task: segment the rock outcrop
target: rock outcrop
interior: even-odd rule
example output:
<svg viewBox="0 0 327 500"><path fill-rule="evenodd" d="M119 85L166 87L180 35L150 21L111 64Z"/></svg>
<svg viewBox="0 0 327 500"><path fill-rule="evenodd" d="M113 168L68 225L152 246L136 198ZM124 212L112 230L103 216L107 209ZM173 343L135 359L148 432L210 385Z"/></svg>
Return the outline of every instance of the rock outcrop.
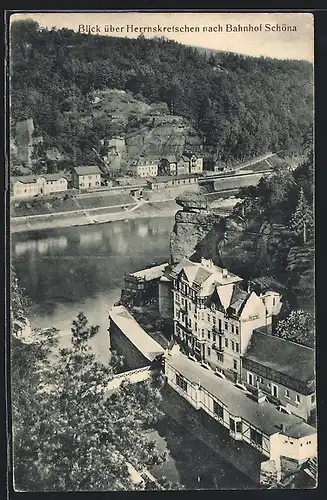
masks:
<svg viewBox="0 0 327 500"><path fill-rule="evenodd" d="M224 235L225 229L224 220L217 211L208 209L206 199L204 195L193 193L188 193L177 197L176 202L183 208L175 214L175 224L171 235L170 246L171 263L175 264L183 258L189 258L195 261L200 261L201 257L212 259L217 265L221 264L220 254L218 246Z"/></svg>

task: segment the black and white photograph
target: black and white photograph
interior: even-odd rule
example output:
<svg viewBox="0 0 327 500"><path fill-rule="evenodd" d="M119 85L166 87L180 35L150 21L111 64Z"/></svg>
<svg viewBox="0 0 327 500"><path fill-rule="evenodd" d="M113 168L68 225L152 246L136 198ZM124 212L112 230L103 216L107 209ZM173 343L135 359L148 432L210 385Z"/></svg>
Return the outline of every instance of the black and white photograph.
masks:
<svg viewBox="0 0 327 500"><path fill-rule="evenodd" d="M308 490L318 488L316 393L314 155L314 14L299 12L139 12L127 11L12 12L8 24L8 101L7 158L9 238L9 346L10 412L8 458L13 492L79 492L207 490Z"/></svg>

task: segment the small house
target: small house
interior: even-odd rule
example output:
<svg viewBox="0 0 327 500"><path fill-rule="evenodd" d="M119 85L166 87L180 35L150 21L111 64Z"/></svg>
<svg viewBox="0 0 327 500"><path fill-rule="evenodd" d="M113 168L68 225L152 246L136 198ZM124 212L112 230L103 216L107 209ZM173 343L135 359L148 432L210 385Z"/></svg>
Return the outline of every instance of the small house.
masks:
<svg viewBox="0 0 327 500"><path fill-rule="evenodd" d="M72 174L72 181L73 187L79 189L83 189L96 188L101 186L101 171L98 166L82 166L80 167L74 167Z"/></svg>

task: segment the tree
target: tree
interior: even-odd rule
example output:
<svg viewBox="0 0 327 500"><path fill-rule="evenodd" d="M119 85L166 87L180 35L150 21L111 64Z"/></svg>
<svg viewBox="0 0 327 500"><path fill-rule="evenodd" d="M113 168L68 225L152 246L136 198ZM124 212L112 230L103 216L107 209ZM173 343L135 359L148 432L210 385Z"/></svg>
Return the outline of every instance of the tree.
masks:
<svg viewBox="0 0 327 500"><path fill-rule="evenodd" d="M308 347L314 348L315 344L315 335L314 320L313 315L303 310L299 309L297 310L293 310L286 318L279 321L276 326L276 336L304 345Z"/></svg>
<svg viewBox="0 0 327 500"><path fill-rule="evenodd" d="M132 482L127 463L131 464L138 470L158 464L165 459L157 449L155 443L147 438L145 429L161 417L159 385L157 380L134 385L125 382L112 395L105 389L113 374L112 366L107 367L99 363L85 344L97 327L88 326L84 314L80 313L73 324L72 348L60 350L58 355L50 357L49 343L37 341L29 345L16 340L13 346L12 365L13 437L15 489L22 491L47 491L130 490L142 488ZM38 340L44 335L39 331Z"/></svg>
<svg viewBox="0 0 327 500"><path fill-rule="evenodd" d="M88 320L83 312L78 312L77 319L73 320L73 325L71 329L72 334L72 338L71 340L73 345L76 349L85 350L87 349L87 341L98 333L99 329L99 325L95 326L88 326Z"/></svg>
<svg viewBox="0 0 327 500"><path fill-rule="evenodd" d="M294 231L302 240L304 246L312 235L313 231L313 215L312 210L309 206L305 196L303 188L301 188L300 191L298 203L294 214L292 218L291 224Z"/></svg>

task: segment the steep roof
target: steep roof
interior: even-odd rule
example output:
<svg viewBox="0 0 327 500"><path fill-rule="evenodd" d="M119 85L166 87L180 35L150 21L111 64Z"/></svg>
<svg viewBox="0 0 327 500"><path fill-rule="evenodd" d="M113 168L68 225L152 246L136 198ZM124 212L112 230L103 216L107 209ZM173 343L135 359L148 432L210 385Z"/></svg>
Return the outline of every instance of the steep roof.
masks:
<svg viewBox="0 0 327 500"><path fill-rule="evenodd" d="M86 166L74 167L74 171L79 175L97 174L101 174L101 171L98 166L94 165L95 166Z"/></svg>
<svg viewBox="0 0 327 500"><path fill-rule="evenodd" d="M166 362L192 383L199 384L218 400L226 406L232 415L240 417L259 429L265 434L269 436L278 433L292 437L302 437L312 435L316 433L316 429L305 423L301 418L294 415L285 414L277 410L273 404L266 402L260 403L256 402L226 379L222 379L218 377L212 372L204 368L198 363L193 362L183 354L178 354L174 356L166 356ZM285 432L281 432L281 424L285 425Z"/></svg>
<svg viewBox="0 0 327 500"><path fill-rule="evenodd" d="M254 329L251 340L243 357L270 368L278 372L286 375L303 383L309 383L315 380L315 364L314 349L271 335L263 333Z"/></svg>
<svg viewBox="0 0 327 500"><path fill-rule="evenodd" d="M262 292L271 291L269 290L281 293L285 291L285 287L280 283L273 278L271 277L267 277L263 276L265 277L261 277L255 278L250 280L250 284L255 287L256 287Z"/></svg>
<svg viewBox="0 0 327 500"><path fill-rule="evenodd" d="M234 308L237 315L241 313L244 307L246 302L250 295L251 294L245 291L237 285L235 285L233 289L233 293L230 302L229 307L230 307Z"/></svg>
<svg viewBox="0 0 327 500"><path fill-rule="evenodd" d="M156 342L139 324L128 311L124 306L114 306L110 312L110 318L117 325L120 330L143 356L151 362L159 355L163 354L164 350L161 345Z"/></svg>

